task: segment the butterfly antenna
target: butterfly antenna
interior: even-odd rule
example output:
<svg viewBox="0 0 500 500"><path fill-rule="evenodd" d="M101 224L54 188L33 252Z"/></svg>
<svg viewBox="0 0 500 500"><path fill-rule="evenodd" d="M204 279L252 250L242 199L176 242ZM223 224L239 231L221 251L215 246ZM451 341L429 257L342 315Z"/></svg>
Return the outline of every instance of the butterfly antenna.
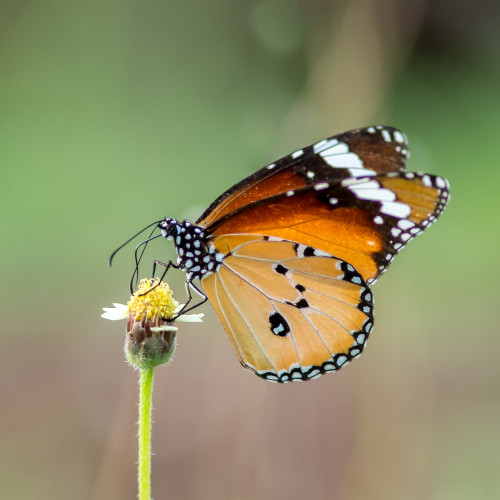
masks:
<svg viewBox="0 0 500 500"><path fill-rule="evenodd" d="M150 234L148 238L142 242L138 244L135 250L135 268L130 281L130 287L131 291L133 290L134 278L135 280L135 286L137 289L137 283L139 272L139 266L145 251L148 243L153 240L161 236L161 234L155 235L157 236L152 237L152 233L157 229L155 228ZM138 258L138 253L142 246L143 247L139 256Z"/></svg>
<svg viewBox="0 0 500 500"><path fill-rule="evenodd" d="M134 235L121 245L115 250L112 253L109 260L109 265L111 268L113 259L117 252L127 245L128 244L138 236L150 227L158 225L161 220L160 221L156 221L147 226Z"/></svg>

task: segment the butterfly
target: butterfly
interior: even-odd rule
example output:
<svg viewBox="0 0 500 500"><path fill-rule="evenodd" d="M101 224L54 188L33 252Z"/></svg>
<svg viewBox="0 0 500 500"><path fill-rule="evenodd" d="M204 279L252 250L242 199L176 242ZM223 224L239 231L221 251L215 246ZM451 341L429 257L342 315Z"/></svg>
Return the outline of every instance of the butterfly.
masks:
<svg viewBox="0 0 500 500"><path fill-rule="evenodd" d="M156 224L163 237L174 241L178 261L162 265L185 270L189 300L191 289L198 292L203 301L189 309L209 300L228 336L242 365L268 381L281 382L313 379L327 372L336 371L361 354L373 329L373 295L370 288L406 244L436 220L445 208L449 198L449 183L440 176L404 171L409 154L406 136L400 131L392 127L372 126L336 135L299 150L262 168L224 192L211 204L194 224L167 217Z"/></svg>

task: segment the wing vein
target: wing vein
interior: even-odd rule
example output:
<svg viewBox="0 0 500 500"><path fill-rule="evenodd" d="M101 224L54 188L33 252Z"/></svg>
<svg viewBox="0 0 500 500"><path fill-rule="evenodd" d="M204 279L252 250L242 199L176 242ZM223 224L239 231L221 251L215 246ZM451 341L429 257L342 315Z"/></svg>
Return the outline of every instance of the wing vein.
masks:
<svg viewBox="0 0 500 500"><path fill-rule="evenodd" d="M290 305L286 301L275 298L270 296L262 290L252 282L247 279L247 278L224 263L224 266L233 273L238 276L255 289L266 297L271 303L276 312L278 312L274 306L273 301L280 303L284 305ZM323 314L331 319L335 322L349 334L350 334L350 330L348 330L346 326L333 317L326 313L310 306L308 306L312 309L318 312ZM314 290L315 292L330 298L353 308L356 307L352 305L339 300L334 297L329 296L325 294L322 294L316 290ZM338 315L342 315L345 319L345 315L340 313L340 310ZM292 339L296 348L295 343L292 334ZM298 283L293 280L290 279L291 282ZM323 276L319 275L311 274L314 276Z"/></svg>
<svg viewBox="0 0 500 500"><path fill-rule="evenodd" d="M243 361L242 350L239 343L238 344L237 338L234 333L234 331L228 319L221 302L219 296L218 286L222 286L223 288L223 284L218 284L219 279L218 281L219 276L217 272L215 278L215 292L217 300L219 304L219 308L222 313L227 324L231 330L231 335L234 341L234 343L238 348L239 359Z"/></svg>
<svg viewBox="0 0 500 500"><path fill-rule="evenodd" d="M259 288L259 287L235 270L228 264L224 262L225 267L251 285L269 299L285 304L286 302L270 296ZM296 259L285 259L280 261L276 261L246 256L237 256L237 258L242 259L254 260L262 262L275 263L285 263L296 260L300 260L300 258ZM308 276L331 279L336 281L336 279L331 276L325 274L321 274L291 269L291 272ZM325 294L310 286L307 288L314 291L317 293L330 298L338 302L353 308L357 308L355 306L338 298ZM299 282L290 278L287 279L297 285ZM335 286L333 282L332 287Z"/></svg>
<svg viewBox="0 0 500 500"><path fill-rule="evenodd" d="M224 283L223 279L219 272L216 272L219 278L226 294L233 304L238 313L243 320L254 339L257 344L268 360L274 371L277 372L275 366L265 350L262 346L251 327L248 323L245 317L241 312L237 304L230 293L229 293L228 289ZM229 271L235 274L233 270L225 266ZM249 285L254 286L246 280L245 280ZM255 287L258 291L261 291Z"/></svg>

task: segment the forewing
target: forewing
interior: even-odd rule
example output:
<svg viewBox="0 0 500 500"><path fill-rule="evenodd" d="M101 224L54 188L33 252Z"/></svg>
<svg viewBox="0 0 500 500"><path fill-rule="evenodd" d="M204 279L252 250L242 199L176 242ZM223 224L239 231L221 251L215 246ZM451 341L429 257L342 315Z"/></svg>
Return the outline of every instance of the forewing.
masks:
<svg viewBox="0 0 500 500"><path fill-rule="evenodd" d="M216 199L198 220L197 224L207 227L213 225L222 217L251 203L321 182L337 183L344 178L359 177L403 170L408 156L408 148L406 138L403 133L394 128L378 126L358 129L336 135L299 150L279 160L264 167L235 185Z"/></svg>
<svg viewBox="0 0 500 500"><path fill-rule="evenodd" d="M328 371L334 371L361 354L373 325L372 294L365 282L350 264L318 250L306 256L302 245L280 239L248 235L226 235L215 239L213 243L217 251L226 255L217 270L201 279L203 287L230 339L242 364L263 378L278 382L313 379Z"/></svg>
<svg viewBox="0 0 500 500"><path fill-rule="evenodd" d="M350 263L369 283L373 283L387 267L397 253L415 236L419 234L441 214L448 200L449 194L447 181L441 177L411 172L390 172L369 177L351 177L336 183L322 182L258 202L225 216L215 226L207 228L217 237L225 234L244 233L267 235L297 242L313 249L319 249Z"/></svg>

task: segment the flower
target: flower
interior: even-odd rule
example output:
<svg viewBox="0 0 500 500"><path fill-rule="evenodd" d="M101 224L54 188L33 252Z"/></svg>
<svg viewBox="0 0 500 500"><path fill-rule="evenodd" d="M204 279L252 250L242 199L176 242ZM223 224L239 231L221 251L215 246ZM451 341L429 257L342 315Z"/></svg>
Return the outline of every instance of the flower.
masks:
<svg viewBox="0 0 500 500"><path fill-rule="evenodd" d="M150 319L156 312L164 316L164 319L168 319L180 312L184 306L173 299L169 286L165 283L156 286L159 280L155 279L146 279L141 281L139 288L130 299L127 305L119 303L113 303L114 307L110 308L104 307L101 317L110 320L120 320L127 319L133 310L141 316L146 313ZM202 322L203 312L198 314L182 314L175 319L175 321L184 322ZM155 311L155 305L159 306ZM171 325L170 328L176 328Z"/></svg>
<svg viewBox="0 0 500 500"><path fill-rule="evenodd" d="M103 308L104 312L101 316L105 319L114 320L127 319L127 335L125 347L127 358L132 365L139 368L151 368L169 361L174 351L177 327L173 326L173 321L196 322L202 322L203 314L181 314L177 316L184 306L173 299L172 293L167 283L162 282L156 278L142 280L137 291L132 295L127 305L113 303L114 308Z"/></svg>

